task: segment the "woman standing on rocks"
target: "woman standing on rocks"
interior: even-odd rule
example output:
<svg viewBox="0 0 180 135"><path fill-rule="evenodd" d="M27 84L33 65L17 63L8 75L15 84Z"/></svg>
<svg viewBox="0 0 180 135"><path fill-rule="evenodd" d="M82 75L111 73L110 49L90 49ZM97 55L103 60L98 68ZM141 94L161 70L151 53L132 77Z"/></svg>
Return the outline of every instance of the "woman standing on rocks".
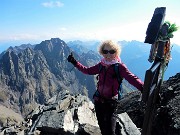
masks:
<svg viewBox="0 0 180 135"><path fill-rule="evenodd" d="M72 54L68 56L68 62L71 62L77 69L85 74L91 75L95 75L98 74L98 77L97 90L94 95L94 101L96 114L98 122L102 135L116 135L115 131L116 123L116 119L114 116L116 109L116 105L115 105L117 98L118 100L118 95L119 83L114 68L115 65L118 64L119 74L122 78L125 78L128 82L142 92L143 88L143 82L136 76L130 72L124 63L122 63L119 56L121 51L119 45L110 40L105 40L107 41L102 42L99 48L99 52L103 57L99 63L91 67L87 67L81 64L80 62L76 61ZM101 71L100 67L102 67Z"/></svg>

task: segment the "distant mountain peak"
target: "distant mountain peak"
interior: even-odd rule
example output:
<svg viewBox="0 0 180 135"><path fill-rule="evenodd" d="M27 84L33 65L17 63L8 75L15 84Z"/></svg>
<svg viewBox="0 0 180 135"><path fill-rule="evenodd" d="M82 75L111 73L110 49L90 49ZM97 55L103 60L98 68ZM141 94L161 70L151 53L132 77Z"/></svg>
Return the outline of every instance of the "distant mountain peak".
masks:
<svg viewBox="0 0 180 135"><path fill-rule="evenodd" d="M49 52L50 52L54 51L58 49L58 50L62 48L67 46L65 42L62 40L58 38L51 38L50 40L46 40L41 42L40 44L36 45L35 50L40 50L45 51L45 50Z"/></svg>

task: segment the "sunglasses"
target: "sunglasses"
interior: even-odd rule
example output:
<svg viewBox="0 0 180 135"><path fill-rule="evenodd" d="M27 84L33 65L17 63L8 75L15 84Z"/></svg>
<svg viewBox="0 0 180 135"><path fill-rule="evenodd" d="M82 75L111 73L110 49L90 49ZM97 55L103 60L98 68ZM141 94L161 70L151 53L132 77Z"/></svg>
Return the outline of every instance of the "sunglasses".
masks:
<svg viewBox="0 0 180 135"><path fill-rule="evenodd" d="M107 53L113 54L117 51L114 50L103 50L103 52L102 50L103 54L109 54Z"/></svg>

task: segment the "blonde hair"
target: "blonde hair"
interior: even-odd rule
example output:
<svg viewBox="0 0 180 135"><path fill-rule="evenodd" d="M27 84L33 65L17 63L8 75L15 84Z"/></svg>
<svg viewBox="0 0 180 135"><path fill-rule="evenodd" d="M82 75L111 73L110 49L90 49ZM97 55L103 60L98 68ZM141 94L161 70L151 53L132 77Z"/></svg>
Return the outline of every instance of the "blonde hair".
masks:
<svg viewBox="0 0 180 135"><path fill-rule="evenodd" d="M116 56L119 56L121 52L121 49L119 45L117 44L119 43L116 43L111 40L106 40L102 42L99 47L99 52L102 56L103 55L103 51L105 46L108 46L117 52L115 52Z"/></svg>

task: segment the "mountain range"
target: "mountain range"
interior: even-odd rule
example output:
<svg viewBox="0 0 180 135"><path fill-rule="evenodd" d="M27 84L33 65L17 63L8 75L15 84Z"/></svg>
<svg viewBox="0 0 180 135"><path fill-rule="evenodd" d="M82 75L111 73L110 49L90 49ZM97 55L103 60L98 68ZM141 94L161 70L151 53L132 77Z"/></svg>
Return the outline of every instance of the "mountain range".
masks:
<svg viewBox="0 0 180 135"><path fill-rule="evenodd" d="M97 51L98 45L101 43L98 41L89 41L85 42L81 41L71 41L66 43L62 40L58 38L52 38L49 40L45 40L38 44L34 45L29 44L25 44L18 46L9 48L0 54L0 104L8 107L23 115L25 115L38 105L43 104L49 99L58 93L63 90L67 90L75 94L79 93L83 95L89 96L91 100L96 89L96 81L95 76L88 76L83 74L73 67L73 65L67 62L67 56L73 52L74 57L79 61L86 66L91 66L98 62L101 58ZM122 61L126 64L131 71L143 80L144 79L145 71L150 67L151 63L148 62L148 58L151 45L136 41L126 42L128 41L121 41L119 43L122 49L121 57ZM169 64L168 68L165 74L165 80L179 72L179 65L178 58L180 55L180 47L176 45L173 45L172 52L172 59Z"/></svg>

